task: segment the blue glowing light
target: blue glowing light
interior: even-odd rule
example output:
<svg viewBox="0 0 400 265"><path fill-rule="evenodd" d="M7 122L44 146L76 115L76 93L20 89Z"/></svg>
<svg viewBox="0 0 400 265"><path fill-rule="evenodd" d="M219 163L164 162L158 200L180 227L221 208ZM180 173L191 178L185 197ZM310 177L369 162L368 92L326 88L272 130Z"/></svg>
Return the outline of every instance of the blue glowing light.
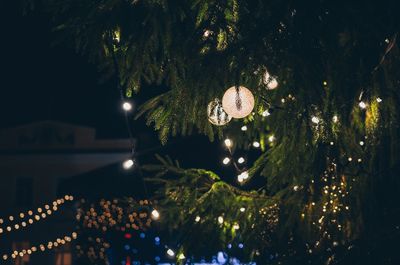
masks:
<svg viewBox="0 0 400 265"><path fill-rule="evenodd" d="M158 256L157 256L154 258L156 262L159 262L160 261L160 257Z"/></svg>
<svg viewBox="0 0 400 265"><path fill-rule="evenodd" d="M243 243L239 243L238 246L238 247L242 249L244 247Z"/></svg>
<svg viewBox="0 0 400 265"><path fill-rule="evenodd" d="M129 245L125 245L124 248L125 250L129 250L130 248L130 246Z"/></svg>
<svg viewBox="0 0 400 265"><path fill-rule="evenodd" d="M145 238L145 233L140 233L140 238L143 238L141 239Z"/></svg>

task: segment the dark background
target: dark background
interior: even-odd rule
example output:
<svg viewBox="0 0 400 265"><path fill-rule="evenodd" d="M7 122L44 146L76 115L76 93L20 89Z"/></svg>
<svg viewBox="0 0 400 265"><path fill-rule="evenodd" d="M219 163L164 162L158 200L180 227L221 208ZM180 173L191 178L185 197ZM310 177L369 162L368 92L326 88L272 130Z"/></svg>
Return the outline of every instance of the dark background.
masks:
<svg viewBox="0 0 400 265"><path fill-rule="evenodd" d="M119 92L112 78L104 81L96 65L90 63L85 56L77 54L70 43L55 44L56 37L52 30L51 19L38 8L27 13L23 13L23 8L19 1L4 1L1 5L0 17L1 33L1 43L0 78L1 82L0 105L0 129L43 120L52 120L93 127L97 129L97 135L101 138L125 138L129 136L125 125ZM134 136L138 141L138 153L145 154L138 158L141 164L154 162L154 153L168 154L175 159L179 159L183 166L213 169L218 171L221 167L221 160L225 153L220 143L210 143L207 137L198 136L170 139L169 143L163 148L158 140L157 134L151 127L147 127L143 118L135 121L133 112L130 118ZM139 104L158 92L158 87L145 86L142 93L133 97L135 104Z"/></svg>

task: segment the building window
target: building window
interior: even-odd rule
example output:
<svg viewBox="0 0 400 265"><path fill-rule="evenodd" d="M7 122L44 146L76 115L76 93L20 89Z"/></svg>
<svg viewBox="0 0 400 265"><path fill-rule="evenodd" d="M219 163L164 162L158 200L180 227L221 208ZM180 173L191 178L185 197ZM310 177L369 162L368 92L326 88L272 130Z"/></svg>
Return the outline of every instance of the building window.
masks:
<svg viewBox="0 0 400 265"><path fill-rule="evenodd" d="M24 241L20 242L13 242L13 250L15 250L19 251L23 249L29 249L30 247L30 245L28 241ZM14 264L17 265L29 265L30 259L30 255L24 255L23 257L17 256L18 257L14 260Z"/></svg>
<svg viewBox="0 0 400 265"><path fill-rule="evenodd" d="M27 177L21 177L16 179L16 205L19 207L24 207L22 208L30 207L32 206L33 196L33 178Z"/></svg>

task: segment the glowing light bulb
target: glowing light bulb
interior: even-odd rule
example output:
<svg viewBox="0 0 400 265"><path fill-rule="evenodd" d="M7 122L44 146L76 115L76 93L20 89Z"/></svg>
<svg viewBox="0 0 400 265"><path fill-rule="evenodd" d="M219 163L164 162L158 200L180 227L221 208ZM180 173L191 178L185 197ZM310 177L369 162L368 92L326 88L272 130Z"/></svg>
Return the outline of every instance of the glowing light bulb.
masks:
<svg viewBox="0 0 400 265"><path fill-rule="evenodd" d="M233 226L233 229L238 230L240 228L239 224L235 223Z"/></svg>
<svg viewBox="0 0 400 265"><path fill-rule="evenodd" d="M361 141L359 142L360 146L364 146L365 142L363 141Z"/></svg>
<svg viewBox="0 0 400 265"><path fill-rule="evenodd" d="M352 157L349 157L348 160L350 163L352 161Z"/></svg>
<svg viewBox="0 0 400 265"><path fill-rule="evenodd" d="M241 127L242 132L243 131L247 131L247 129L248 129L246 125L245 125Z"/></svg>
<svg viewBox="0 0 400 265"><path fill-rule="evenodd" d="M241 212L244 212L245 210L244 206L243 208L242 206L240 209Z"/></svg>
<svg viewBox="0 0 400 265"><path fill-rule="evenodd" d="M225 157L222 162L223 162L224 166L225 165L229 164L230 160L230 158L229 157Z"/></svg>
<svg viewBox="0 0 400 265"><path fill-rule="evenodd" d="M260 147L260 143L256 141L253 142L253 147L258 148Z"/></svg>
<svg viewBox="0 0 400 265"><path fill-rule="evenodd" d="M218 223L222 224L224 222L224 218L221 216L219 216L218 219Z"/></svg>
<svg viewBox="0 0 400 265"><path fill-rule="evenodd" d="M185 259L186 258L184 254L182 253L180 253L177 258L181 260Z"/></svg>
<svg viewBox="0 0 400 265"><path fill-rule="evenodd" d="M269 111L267 110L266 110L262 112L262 116L265 117L266 117L271 115Z"/></svg>
<svg viewBox="0 0 400 265"><path fill-rule="evenodd" d="M195 222L199 222L201 219L201 217L200 216L196 216L195 221Z"/></svg>
<svg viewBox="0 0 400 265"><path fill-rule="evenodd" d="M160 215L158 211L156 209L152 209L154 210L151 212L153 218L155 219L159 219Z"/></svg>
<svg viewBox="0 0 400 265"><path fill-rule="evenodd" d="M124 102L122 105L123 110L128 111L132 110L132 104L128 102Z"/></svg>
<svg viewBox="0 0 400 265"><path fill-rule="evenodd" d="M167 254L171 257L172 257L176 254L175 253L172 249L168 249L167 252Z"/></svg>
<svg viewBox="0 0 400 265"><path fill-rule="evenodd" d="M382 102L382 99L379 97L377 97L376 100L378 103Z"/></svg>
<svg viewBox="0 0 400 265"><path fill-rule="evenodd" d="M238 182L242 182L247 179L248 179L249 176L247 171L245 171L243 172L237 176L237 178Z"/></svg>
<svg viewBox="0 0 400 265"><path fill-rule="evenodd" d="M134 161L131 159L127 159L129 160L124 161L122 165L125 170L127 170L131 168L132 168L133 164L134 166Z"/></svg>
<svg viewBox="0 0 400 265"><path fill-rule="evenodd" d="M338 121L338 116L336 115L334 115L332 119L334 123L337 123Z"/></svg>
<svg viewBox="0 0 400 265"><path fill-rule="evenodd" d="M245 159L242 157L241 157L238 159L238 163L241 164L245 162Z"/></svg>
<svg viewBox="0 0 400 265"><path fill-rule="evenodd" d="M268 141L271 142L273 142L275 139L276 138L272 135L268 137Z"/></svg>
<svg viewBox="0 0 400 265"><path fill-rule="evenodd" d="M361 109L365 109L367 106L367 104L365 102L361 101L359 102L359 106Z"/></svg>
<svg viewBox="0 0 400 265"><path fill-rule="evenodd" d="M233 144L232 141L228 138L224 140L224 142L227 148L228 147L229 148L230 146L231 148Z"/></svg>
<svg viewBox="0 0 400 265"><path fill-rule="evenodd" d="M313 116L311 120L314 124L318 124L320 121L318 117L314 116Z"/></svg>

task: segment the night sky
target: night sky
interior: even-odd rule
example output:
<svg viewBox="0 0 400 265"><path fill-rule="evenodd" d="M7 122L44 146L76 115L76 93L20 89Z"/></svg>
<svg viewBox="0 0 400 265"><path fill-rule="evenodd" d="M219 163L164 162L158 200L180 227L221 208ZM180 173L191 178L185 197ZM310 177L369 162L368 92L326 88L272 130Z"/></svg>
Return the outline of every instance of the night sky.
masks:
<svg viewBox="0 0 400 265"><path fill-rule="evenodd" d="M113 138L123 138L128 136L123 117L118 89L115 84L115 79L102 80L103 76L95 64L91 63L85 56L77 54L70 43L64 43L54 44L57 37L52 31L50 18L43 14L39 8L24 15L21 7L17 1L4 1L0 10L2 39L1 44L1 66L0 129L43 120L53 120L92 127L96 128L98 137ZM139 158L141 163L151 163L155 153L168 154L173 158L179 160L183 166L212 169L217 171L221 170L221 160L225 152L219 143L210 143L207 137L203 136L179 137L170 140L166 146L162 147L153 129L146 126L143 119L136 121L131 117L132 125L135 136L138 140L138 152L148 154ZM139 104L148 98L150 94L155 94L160 88L148 86L142 89L147 92L134 96L135 101Z"/></svg>

